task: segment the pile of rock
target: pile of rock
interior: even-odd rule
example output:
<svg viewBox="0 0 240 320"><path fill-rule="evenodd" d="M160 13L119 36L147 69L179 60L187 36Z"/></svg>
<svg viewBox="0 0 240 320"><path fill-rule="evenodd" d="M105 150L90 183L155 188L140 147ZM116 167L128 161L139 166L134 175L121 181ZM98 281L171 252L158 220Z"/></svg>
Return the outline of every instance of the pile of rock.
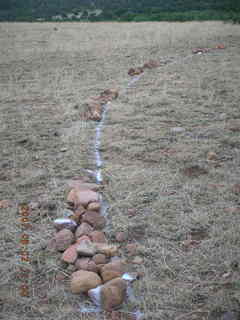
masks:
<svg viewBox="0 0 240 320"><path fill-rule="evenodd" d="M104 91L97 97L92 97L85 103L85 107L86 111L85 116L86 119L97 121L100 121L102 117L103 109L104 105L109 102L118 97L119 93L117 89L108 89Z"/></svg>
<svg viewBox="0 0 240 320"><path fill-rule="evenodd" d="M86 293L92 300L96 304L100 306L105 310L110 311L120 306L124 301L126 297L127 287L127 281L122 277L125 272L126 264L118 256L118 246L109 244L104 233L101 229L105 226L106 222L104 217L100 213L101 206L100 193L99 193L101 186L93 183L89 183L79 180L74 183L67 197L67 203L71 210L67 210L69 216L54 220L54 225L56 229L56 233L53 240L54 241L56 250L62 253L61 259L66 263L73 266L73 272L71 276L70 285L71 292L75 294Z"/></svg>
<svg viewBox="0 0 240 320"><path fill-rule="evenodd" d="M144 69L153 69L159 67L160 67L160 62L159 62L155 60L150 60L145 63L144 64L142 67L130 68L128 71L128 75L133 76L139 75L144 72Z"/></svg>

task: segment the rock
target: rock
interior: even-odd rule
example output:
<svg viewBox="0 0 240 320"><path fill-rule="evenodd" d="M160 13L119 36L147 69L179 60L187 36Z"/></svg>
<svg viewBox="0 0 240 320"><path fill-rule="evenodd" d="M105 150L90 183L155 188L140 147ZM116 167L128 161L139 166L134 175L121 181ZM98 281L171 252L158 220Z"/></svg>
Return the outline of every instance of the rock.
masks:
<svg viewBox="0 0 240 320"><path fill-rule="evenodd" d="M103 254L98 254L94 255L92 259L95 263L95 264L99 265L100 264L105 264L107 263L107 259L105 255Z"/></svg>
<svg viewBox="0 0 240 320"><path fill-rule="evenodd" d="M123 264L121 260L116 260L118 261L111 262L107 264L102 267L100 272L104 283L111 280L115 278L121 277L124 273L125 269L125 265Z"/></svg>
<svg viewBox="0 0 240 320"><path fill-rule="evenodd" d="M80 256L94 256L96 252L96 250L95 246L92 242L88 240L83 240L85 241L81 241L81 242L77 247L77 251Z"/></svg>
<svg viewBox="0 0 240 320"><path fill-rule="evenodd" d="M228 207L230 208L226 208L223 210L227 213L234 214L240 214L240 207Z"/></svg>
<svg viewBox="0 0 240 320"><path fill-rule="evenodd" d="M64 273L60 272L59 271L56 275L55 279L58 281L62 281L66 279L66 275Z"/></svg>
<svg viewBox="0 0 240 320"><path fill-rule="evenodd" d="M100 202L93 202L89 204L87 208L87 210L92 211L100 211L101 206Z"/></svg>
<svg viewBox="0 0 240 320"><path fill-rule="evenodd" d="M97 266L94 261L90 260L90 258L80 258L78 259L77 259L75 263L75 267L79 270L84 270L93 272L98 273L99 268Z"/></svg>
<svg viewBox="0 0 240 320"><path fill-rule="evenodd" d="M86 189L80 190L82 189L75 188L70 191L68 195L67 200L68 203L75 208L76 208L80 205L84 206L82 207L87 207L90 202L98 202L99 200L99 194L94 191L90 190L84 190Z"/></svg>
<svg viewBox="0 0 240 320"><path fill-rule="evenodd" d="M1 200L0 203L0 209L5 209L9 207L10 207L10 201L6 200Z"/></svg>
<svg viewBox="0 0 240 320"><path fill-rule="evenodd" d="M237 184L234 184L232 188L232 192L237 195L239 195L240 193L240 184L239 183L235 183Z"/></svg>
<svg viewBox="0 0 240 320"><path fill-rule="evenodd" d="M57 250L56 239L54 238L49 241L48 242L47 246L47 250L52 251L53 251Z"/></svg>
<svg viewBox="0 0 240 320"><path fill-rule="evenodd" d="M91 241L91 239L86 235L84 235L82 236L76 240L76 243L80 244L81 242L87 240L87 241Z"/></svg>
<svg viewBox="0 0 240 320"><path fill-rule="evenodd" d="M128 236L127 232L118 232L116 235L116 241L121 242L123 242L127 240Z"/></svg>
<svg viewBox="0 0 240 320"><path fill-rule="evenodd" d="M100 297L101 305L104 310L110 311L116 308L121 306L121 305L124 301L126 297L127 287L126 281L121 279L122 278L116 278L103 285L100 292Z"/></svg>
<svg viewBox="0 0 240 320"><path fill-rule="evenodd" d="M79 238L84 235L88 235L94 230L92 226L89 224L85 222L84 222L76 229L75 233L75 237L78 238Z"/></svg>
<svg viewBox="0 0 240 320"><path fill-rule="evenodd" d="M136 264L141 265L143 262L144 261L143 258L139 257L141 256L138 256L134 257L134 259L132 261L133 264Z"/></svg>
<svg viewBox="0 0 240 320"><path fill-rule="evenodd" d="M132 76L137 75L138 75L144 72L144 69L142 67L139 67L135 68L130 68L128 71L128 75Z"/></svg>
<svg viewBox="0 0 240 320"><path fill-rule="evenodd" d="M102 96L108 96L113 99L115 99L119 96L119 92L118 89L114 88L116 89L108 89L102 92L101 95Z"/></svg>
<svg viewBox="0 0 240 320"><path fill-rule="evenodd" d="M78 244L74 244L72 245L68 248L66 249L62 255L61 259L66 262L70 264L72 264L76 261L77 257L77 252L76 247L77 249Z"/></svg>
<svg viewBox="0 0 240 320"><path fill-rule="evenodd" d="M57 231L59 231L63 229L68 229L72 231L76 230L77 224L74 220L67 218L59 218L54 220L54 227L55 227Z"/></svg>
<svg viewBox="0 0 240 320"><path fill-rule="evenodd" d="M104 233L101 231L94 230L96 231L92 231L89 235L89 236L93 242L100 243L107 243L107 240Z"/></svg>
<svg viewBox="0 0 240 320"><path fill-rule="evenodd" d="M103 187L103 186L98 184L92 183L87 182L83 180L70 180L68 183L69 187L74 189L87 190L91 190L96 192L101 190Z"/></svg>
<svg viewBox="0 0 240 320"><path fill-rule="evenodd" d="M150 60L144 64L143 67L145 69L151 69L156 68L160 66L160 63L158 61L152 60Z"/></svg>
<svg viewBox="0 0 240 320"><path fill-rule="evenodd" d="M214 152L210 152L212 151L208 152L207 156L207 160L212 161L217 160L217 154Z"/></svg>
<svg viewBox="0 0 240 320"><path fill-rule="evenodd" d="M55 236L56 244L56 249L59 251L64 251L72 244L74 240L74 236L72 232L70 230L66 229L62 229L62 230L58 232Z"/></svg>
<svg viewBox="0 0 240 320"><path fill-rule="evenodd" d="M102 282L100 278L96 273L88 271L82 270L80 270L73 273L71 279L71 285L70 283L71 288L71 292L74 293L78 294L79 293L85 293L89 290L95 288L100 285L102 284Z"/></svg>
<svg viewBox="0 0 240 320"><path fill-rule="evenodd" d="M106 223L106 221L104 217L100 215L101 214L95 211L86 211L86 212L82 217L82 222L86 222L90 224L94 229L103 229Z"/></svg>
<svg viewBox="0 0 240 320"><path fill-rule="evenodd" d="M95 243L95 246L97 253L101 253L107 256L107 257L111 257L117 255L118 251L118 247L114 245L110 245L103 243Z"/></svg>

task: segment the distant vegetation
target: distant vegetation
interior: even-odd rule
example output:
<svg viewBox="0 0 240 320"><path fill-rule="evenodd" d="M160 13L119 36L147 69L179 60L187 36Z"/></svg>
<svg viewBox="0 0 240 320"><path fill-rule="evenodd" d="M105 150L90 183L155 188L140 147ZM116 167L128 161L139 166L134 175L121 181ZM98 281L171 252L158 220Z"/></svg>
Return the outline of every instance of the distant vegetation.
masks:
<svg viewBox="0 0 240 320"><path fill-rule="evenodd" d="M188 21L197 20L201 21L206 20L230 20L236 23L240 21L240 0L169 0L91 0L93 1L85 0L0 0L0 21L136 21Z"/></svg>

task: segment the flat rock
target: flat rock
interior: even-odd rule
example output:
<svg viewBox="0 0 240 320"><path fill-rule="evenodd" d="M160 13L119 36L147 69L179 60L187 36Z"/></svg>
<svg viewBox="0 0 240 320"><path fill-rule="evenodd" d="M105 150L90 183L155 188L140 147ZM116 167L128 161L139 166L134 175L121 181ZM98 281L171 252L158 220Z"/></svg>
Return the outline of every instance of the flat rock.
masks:
<svg viewBox="0 0 240 320"><path fill-rule="evenodd" d="M98 243L107 243L107 240L105 236L104 232L96 230L94 231L92 231L89 235L89 236L93 242Z"/></svg>
<svg viewBox="0 0 240 320"><path fill-rule="evenodd" d="M86 208L90 202L97 202L101 199L99 199L99 194L96 192L89 189L83 189L75 188L71 190L68 195L67 200L68 203L76 208L80 205L81 205Z"/></svg>
<svg viewBox="0 0 240 320"><path fill-rule="evenodd" d="M74 244L72 245L68 248L66 249L62 255L61 259L65 262L70 263L68 264L72 264L76 261L77 257L77 251L76 249L78 244Z"/></svg>
<svg viewBox="0 0 240 320"><path fill-rule="evenodd" d="M106 223L106 219L97 212L95 211L86 211L86 212L82 217L82 222L86 222L90 224L94 229L100 229L104 228L104 227Z"/></svg>
<svg viewBox="0 0 240 320"><path fill-rule="evenodd" d="M101 278L95 273L90 271L80 270L78 270L72 274L70 286L71 286L71 292L74 293L78 294L79 293L83 293L87 292L91 289L95 288L100 285L102 284Z"/></svg>
<svg viewBox="0 0 240 320"><path fill-rule="evenodd" d="M87 240L83 240L79 245L78 243L77 249L78 255L83 256L90 256L90 257L95 255L96 253L96 248L95 246L91 241Z"/></svg>
<svg viewBox="0 0 240 320"><path fill-rule="evenodd" d="M127 284L126 281L120 278L116 278L103 285L101 288L100 295L100 299L102 308L107 311L110 311L121 306L121 305L124 301L126 297L127 288Z"/></svg>
<svg viewBox="0 0 240 320"><path fill-rule="evenodd" d="M89 234L93 231L93 227L89 224L85 222L84 222L76 229L75 233L75 237L78 238L84 235L88 235Z"/></svg>
<svg viewBox="0 0 240 320"><path fill-rule="evenodd" d="M108 257L112 257L116 255L117 255L118 251L118 246L105 244L106 243L95 243L95 246L97 253L101 253L107 256Z"/></svg>

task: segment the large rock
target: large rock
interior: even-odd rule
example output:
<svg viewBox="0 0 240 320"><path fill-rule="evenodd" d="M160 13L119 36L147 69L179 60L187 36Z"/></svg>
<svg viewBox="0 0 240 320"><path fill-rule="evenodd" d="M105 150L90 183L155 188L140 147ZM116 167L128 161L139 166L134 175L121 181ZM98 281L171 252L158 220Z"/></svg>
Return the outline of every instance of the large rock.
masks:
<svg viewBox="0 0 240 320"><path fill-rule="evenodd" d="M96 248L94 244L91 241L87 240L83 240L85 241L81 241L81 242L77 247L77 251L80 256L85 256L90 257L95 255L96 253Z"/></svg>
<svg viewBox="0 0 240 320"><path fill-rule="evenodd" d="M104 283L111 280L115 278L121 277L124 274L125 270L125 264L120 260L116 260L118 261L111 262L107 264L104 265L101 269L101 276L102 278Z"/></svg>
<svg viewBox="0 0 240 320"><path fill-rule="evenodd" d="M71 190L68 195L67 200L68 203L75 208L76 208L80 205L87 207L89 203L93 202L97 202L101 199L99 199L99 194L89 189L81 189L75 188Z"/></svg>
<svg viewBox="0 0 240 320"><path fill-rule="evenodd" d="M82 270L78 270L80 271L77 271L72 274L70 286L71 286L71 292L74 293L78 294L79 293L84 293L91 289L95 288L100 285L102 284L101 278L95 273L93 272Z"/></svg>
<svg viewBox="0 0 240 320"><path fill-rule="evenodd" d="M100 296L101 305L104 310L109 311L110 311L121 306L121 305L124 301L126 297L127 288L127 284L126 281L120 278L117 278L110 281L101 287Z"/></svg>
<svg viewBox="0 0 240 320"><path fill-rule="evenodd" d="M75 237L78 238L84 235L88 235L93 231L93 227L92 226L85 222L84 222L76 229L75 233Z"/></svg>
<svg viewBox="0 0 240 320"><path fill-rule="evenodd" d="M104 228L104 227L106 223L106 219L97 212L95 211L86 211L86 212L82 217L82 222L86 222L90 224L94 229L100 229Z"/></svg>
<svg viewBox="0 0 240 320"><path fill-rule="evenodd" d="M77 249L78 244L74 244L72 245L64 251L64 252L61 259L65 262L68 262L66 263L72 264L76 261L77 257L77 252L76 247Z"/></svg>
<svg viewBox="0 0 240 320"><path fill-rule="evenodd" d="M56 249L59 251L65 251L74 241L74 237L73 233L69 230L68 229L64 229L60 231L55 235L56 245Z"/></svg>
<svg viewBox="0 0 240 320"><path fill-rule="evenodd" d="M96 265L105 264L107 263L107 259L105 255L103 254L99 254L101 253L94 255L92 259L95 263Z"/></svg>
<svg viewBox="0 0 240 320"><path fill-rule="evenodd" d="M92 231L89 235L89 236L93 242L98 243L107 243L107 240L104 233L102 231L94 230L96 231Z"/></svg>
<svg viewBox="0 0 240 320"><path fill-rule="evenodd" d="M79 270L84 270L93 272L98 273L99 269L95 262L89 258L80 258L78 259L77 259L75 263L75 267Z"/></svg>

